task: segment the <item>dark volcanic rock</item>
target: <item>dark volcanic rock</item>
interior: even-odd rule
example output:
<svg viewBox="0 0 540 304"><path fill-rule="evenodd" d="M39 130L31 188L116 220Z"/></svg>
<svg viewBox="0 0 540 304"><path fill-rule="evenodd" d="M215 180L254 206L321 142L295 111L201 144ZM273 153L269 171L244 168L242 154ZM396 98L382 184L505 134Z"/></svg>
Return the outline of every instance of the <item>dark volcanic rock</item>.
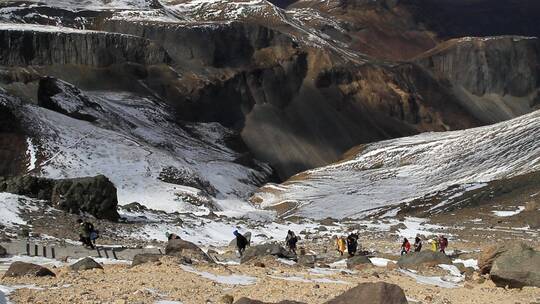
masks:
<svg viewBox="0 0 540 304"><path fill-rule="evenodd" d="M359 265L372 265L372 263L367 256L357 255L347 259L347 268L352 269Z"/></svg>
<svg viewBox="0 0 540 304"><path fill-rule="evenodd" d="M436 252L429 250L423 250L425 251L411 253L401 256L397 262L398 266L407 268L412 267L430 266L434 266L438 264L452 264L452 260L444 254L440 252Z"/></svg>
<svg viewBox="0 0 540 304"><path fill-rule="evenodd" d="M271 243L267 244L263 244L248 247L245 251L241 259L242 264L243 263L258 257L269 256L273 256L281 258L295 258L294 254L290 252L277 243Z"/></svg>
<svg viewBox="0 0 540 304"><path fill-rule="evenodd" d="M148 40L137 37L112 33L72 31L36 31L22 30L15 28L8 30L0 30L0 45L10 45L10 47L0 49L0 65L13 66L40 65L61 65L65 64L84 65L99 67L109 66L113 64L129 62L149 65L154 64L166 63L170 60L163 48Z"/></svg>
<svg viewBox="0 0 540 304"><path fill-rule="evenodd" d="M178 239L173 239L168 241L168 243L165 249L165 254L167 255L190 259L192 260L196 260L200 262L208 262L212 263L213 261L205 252L196 245L190 242L184 240Z"/></svg>
<svg viewBox="0 0 540 304"><path fill-rule="evenodd" d="M98 263L94 260L91 258L87 257L69 266L71 270L77 271L81 271L95 269L103 269L102 265Z"/></svg>
<svg viewBox="0 0 540 304"><path fill-rule="evenodd" d="M31 176L25 175L27 176L20 176L8 178L4 178L0 177L0 192L6 192L15 194L22 195L42 200L50 200L54 186L54 180L50 179L42 178Z"/></svg>
<svg viewBox="0 0 540 304"><path fill-rule="evenodd" d="M508 286L511 288L521 288L525 286L531 286L540 287L540 252L523 243L515 243L507 247L507 250L495 259L490 273L490 277L497 286L503 287Z"/></svg>
<svg viewBox="0 0 540 304"><path fill-rule="evenodd" d="M97 103L93 102L76 87L68 83L53 77L44 77L39 81L38 96L38 105L43 107L66 115L78 119L89 121L95 121L96 117L92 115L102 108Z"/></svg>
<svg viewBox="0 0 540 304"><path fill-rule="evenodd" d="M52 276L57 276L53 272L46 268L35 264L20 262L18 261L11 264L9 268L4 275L4 277L14 277L31 276L35 277Z"/></svg>
<svg viewBox="0 0 540 304"><path fill-rule="evenodd" d="M159 254L154 254L147 253L143 254L138 254L134 257L131 265L132 267L135 266L146 263L153 262L157 262L165 255Z"/></svg>
<svg viewBox="0 0 540 304"><path fill-rule="evenodd" d="M360 284L356 287L349 290L337 297L325 303L327 304L358 304L362 303L377 304L404 304L408 303L403 289L396 285L382 282L375 283L364 283Z"/></svg>
<svg viewBox="0 0 540 304"><path fill-rule="evenodd" d="M118 203L117 198L117 190L113 183L106 177L102 175L94 177L89 177L60 180L56 181L52 193L51 201L54 206L62 210L77 214L81 212L86 212L91 214L100 219L105 219L113 221L117 221L119 217L117 210Z"/></svg>

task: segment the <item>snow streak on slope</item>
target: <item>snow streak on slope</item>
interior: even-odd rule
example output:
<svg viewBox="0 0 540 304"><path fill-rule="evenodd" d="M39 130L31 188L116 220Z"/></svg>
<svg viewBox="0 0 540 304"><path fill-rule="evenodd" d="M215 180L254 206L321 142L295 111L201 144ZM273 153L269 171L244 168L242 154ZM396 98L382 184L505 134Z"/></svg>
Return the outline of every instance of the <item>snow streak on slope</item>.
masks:
<svg viewBox="0 0 540 304"><path fill-rule="evenodd" d="M486 182L534 171L540 170L540 142L538 138L540 131L540 110L515 119L490 126L460 131L440 133L428 133L415 136L380 142L368 145L353 159L302 173L282 185L267 185L252 197L254 201L261 202L261 207L272 207L285 202L297 208L291 212L296 215L315 218L333 217L337 218L350 217L362 217L363 213L371 209L406 202L433 192L443 190L452 185Z"/></svg>
<svg viewBox="0 0 540 304"><path fill-rule="evenodd" d="M217 124L196 124L190 133L176 123L163 106L147 98L127 93L101 92L86 92L92 101L97 103L104 109L98 121L94 123L73 119L64 115L38 107L27 105L25 109L25 118L36 127L37 137L41 143L39 153L46 156L37 165L38 172L47 177L57 178L91 176L103 173L112 180L118 189L119 203L126 204L136 201L150 208L167 211L194 212L201 209L188 203L185 196L200 196L198 189L164 182L157 179L164 168L171 167L180 170L189 177L196 177L207 182L217 190L217 198L230 198L237 199L253 191L259 181L266 178L268 167L262 164L259 171L248 168L234 162L240 155L226 147L223 141L229 131Z"/></svg>

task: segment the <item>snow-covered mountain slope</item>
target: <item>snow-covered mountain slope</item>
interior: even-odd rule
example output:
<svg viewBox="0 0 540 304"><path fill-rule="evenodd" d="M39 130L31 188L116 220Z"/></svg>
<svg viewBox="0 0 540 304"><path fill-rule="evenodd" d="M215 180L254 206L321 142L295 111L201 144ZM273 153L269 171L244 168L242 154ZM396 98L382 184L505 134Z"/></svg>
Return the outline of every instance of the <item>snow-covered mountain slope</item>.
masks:
<svg viewBox="0 0 540 304"><path fill-rule="evenodd" d="M259 203L261 207L276 209L284 213L313 218L333 217L337 218L365 216L375 209L404 202L457 185L485 182L540 170L540 143L537 138L540 131L540 110L509 121L489 126L460 131L437 133L426 133L415 136L380 142L359 147L356 155L339 163L298 174L282 185L267 185L260 189L252 198L253 202Z"/></svg>
<svg viewBox="0 0 540 304"><path fill-rule="evenodd" d="M271 171L265 164L257 163L253 169L240 164L241 154L226 147L226 141L233 135L230 131L215 123L179 125L164 105L152 99L125 92L85 92L86 97L101 108L91 114L99 119L93 123L80 120L34 105L25 104L18 111L31 134L28 157L35 160L29 164L28 173L54 178L90 176L103 174L110 178L117 187L120 204L138 202L150 208L172 212L195 212L205 208L226 209L227 203L215 203L212 197L219 199L239 199L254 191L257 185L266 179Z"/></svg>

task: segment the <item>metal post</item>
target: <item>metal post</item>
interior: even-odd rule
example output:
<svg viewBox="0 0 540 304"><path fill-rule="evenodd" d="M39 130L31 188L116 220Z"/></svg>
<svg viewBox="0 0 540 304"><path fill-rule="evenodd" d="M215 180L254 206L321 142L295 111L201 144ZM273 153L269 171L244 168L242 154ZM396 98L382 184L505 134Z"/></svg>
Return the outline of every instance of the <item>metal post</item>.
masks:
<svg viewBox="0 0 540 304"><path fill-rule="evenodd" d="M43 257L47 257L47 250L46 246L44 246L42 247L43 253Z"/></svg>
<svg viewBox="0 0 540 304"><path fill-rule="evenodd" d="M39 256L38 247L38 246L36 243L34 246L34 256Z"/></svg>
<svg viewBox="0 0 540 304"><path fill-rule="evenodd" d="M29 256L30 256L30 244L28 241L26 244L26 255Z"/></svg>
<svg viewBox="0 0 540 304"><path fill-rule="evenodd" d="M51 254L53 259L57 258L56 257L55 251L55 247L53 247L55 246L51 247Z"/></svg>

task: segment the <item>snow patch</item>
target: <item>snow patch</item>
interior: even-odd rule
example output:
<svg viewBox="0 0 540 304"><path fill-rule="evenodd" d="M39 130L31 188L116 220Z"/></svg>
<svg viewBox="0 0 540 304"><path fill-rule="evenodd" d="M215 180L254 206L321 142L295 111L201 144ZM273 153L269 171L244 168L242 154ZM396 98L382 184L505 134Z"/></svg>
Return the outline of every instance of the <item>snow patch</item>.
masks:
<svg viewBox="0 0 540 304"><path fill-rule="evenodd" d="M493 214L498 217L508 217L516 215L520 213L525 210L525 207L523 206L519 206L516 210L510 211L492 211Z"/></svg>
<svg viewBox="0 0 540 304"><path fill-rule="evenodd" d="M256 283L257 279L253 277L242 275L235 275L225 276L217 275L207 272L203 272L195 270L194 268L189 266L182 265L180 266L184 271L196 274L202 277L221 284L230 285L252 285Z"/></svg>

